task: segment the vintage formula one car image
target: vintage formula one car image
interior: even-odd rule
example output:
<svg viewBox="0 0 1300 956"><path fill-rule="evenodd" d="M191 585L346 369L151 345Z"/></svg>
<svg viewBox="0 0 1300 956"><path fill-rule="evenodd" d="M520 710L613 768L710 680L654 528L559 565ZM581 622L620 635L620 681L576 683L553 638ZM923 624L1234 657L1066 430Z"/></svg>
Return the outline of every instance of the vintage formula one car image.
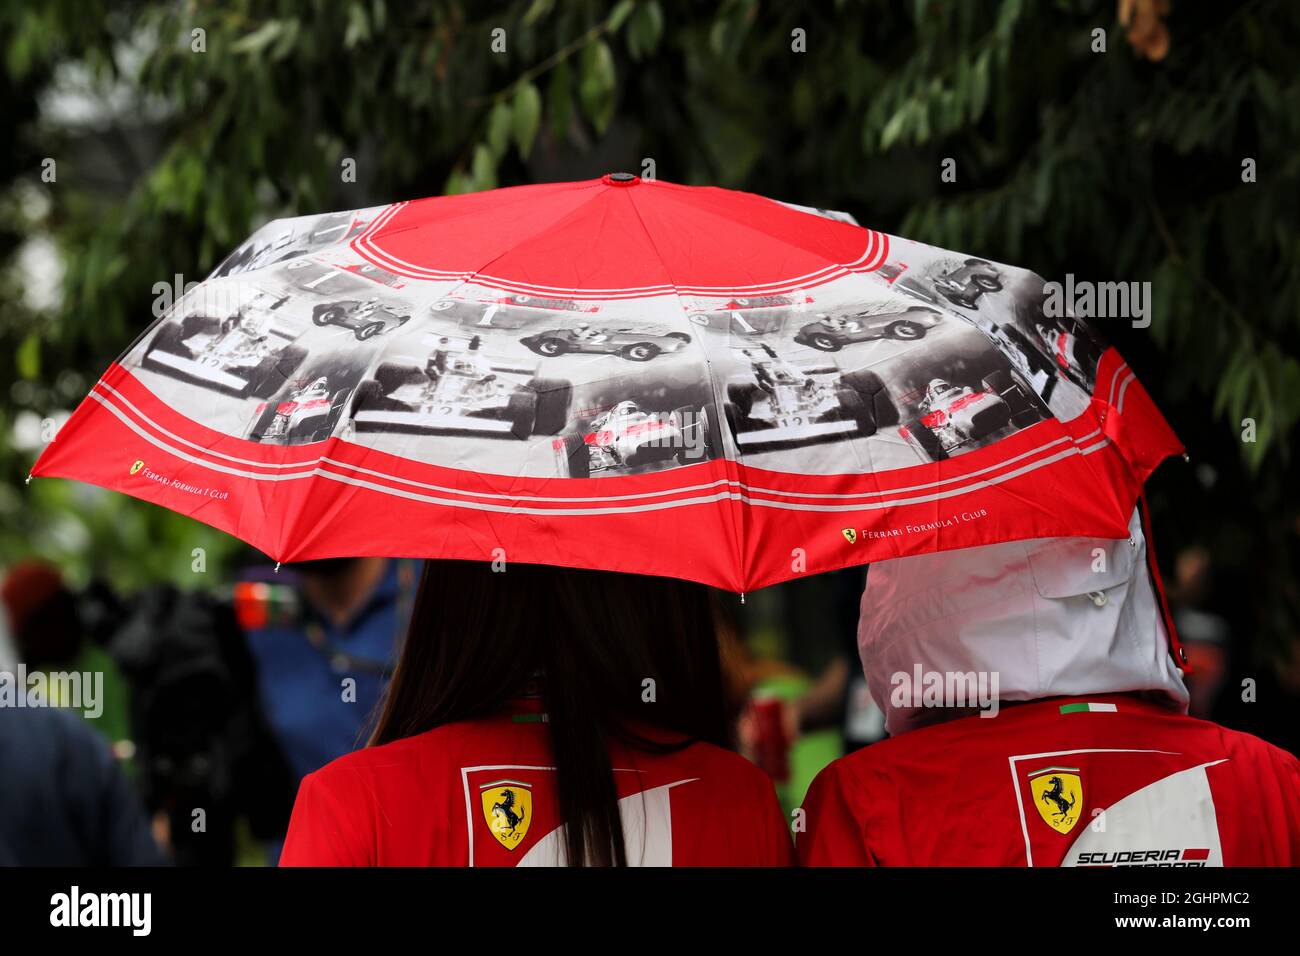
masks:
<svg viewBox="0 0 1300 956"><path fill-rule="evenodd" d="M358 340L362 341L387 331L402 327L412 316L405 307L382 302L376 296L363 300L345 300L319 304L312 311L312 321L319 326L331 325L351 329Z"/></svg>
<svg viewBox="0 0 1300 956"><path fill-rule="evenodd" d="M1016 324L987 321L975 321L974 326L1000 347L1013 368L1044 402L1050 402L1055 393L1058 380L1054 364L1027 338Z"/></svg>
<svg viewBox="0 0 1300 956"><path fill-rule="evenodd" d="M980 297L986 293L1001 291L1003 284L1001 272L987 261L976 258L968 258L958 267L940 272L928 281L919 275L909 275L897 280L894 284L898 289L933 305L941 304L940 296L949 302L968 309L978 309Z"/></svg>
<svg viewBox="0 0 1300 956"><path fill-rule="evenodd" d="M357 431L427 434L448 433L469 433L492 437L526 439L533 435L558 434L567 422L573 389L568 381L539 378L533 368L483 354L480 336L464 337L439 336L424 366L383 361L355 393L352 420Z"/></svg>
<svg viewBox="0 0 1300 956"><path fill-rule="evenodd" d="M304 255L332 244L342 243L363 231L373 210L362 210L357 212L349 211L277 221L268 224L257 232L219 264L211 277L224 277L261 268L286 259Z"/></svg>
<svg viewBox="0 0 1300 956"><path fill-rule="evenodd" d="M880 376L869 370L845 372L835 365L805 367L782 358L766 343L739 350L743 370L733 377L727 384L726 418L740 450L764 450L778 447L874 435L879 428L897 424L900 417Z"/></svg>
<svg viewBox="0 0 1300 956"><path fill-rule="evenodd" d="M493 301L485 301L448 297L435 301L429 308L430 315L437 319L454 322L464 328L482 332L493 330L514 331L558 322L587 321L599 306L586 305L570 300L515 295Z"/></svg>
<svg viewBox="0 0 1300 956"><path fill-rule="evenodd" d="M676 352L693 341L688 333L661 328L643 327L621 324L603 326L589 322L582 322L568 327L553 327L521 339L521 343L543 357L553 357L569 353L602 354L617 355L632 362L647 362L662 354Z"/></svg>
<svg viewBox="0 0 1300 956"><path fill-rule="evenodd" d="M286 302L283 298L262 305L270 296L260 295L249 303L221 316L196 313L163 323L144 352L141 364L145 368L168 376L241 397L269 397L285 383L307 356L307 350L294 344L301 332L289 324L278 321L275 311Z"/></svg>
<svg viewBox="0 0 1300 956"><path fill-rule="evenodd" d="M1059 418L1068 420L1082 413L1088 406L1095 383L1097 366L1107 345L1087 323L1070 315L1051 317L1044 312L1045 284L1041 277L1028 272L1015 271L1006 286L1013 306L1008 312L994 316L977 313L968 319L999 345L1012 364Z"/></svg>
<svg viewBox="0 0 1300 956"><path fill-rule="evenodd" d="M920 417L900 427L899 432L923 457L931 461L949 458L963 450L985 444L1015 429L1027 427L1044 419L1044 412L1032 397L1033 392L1010 371L992 371L982 379L978 388L936 378L927 383L919 403Z"/></svg>
<svg viewBox="0 0 1300 956"><path fill-rule="evenodd" d="M345 406L352 389L347 388L332 390L327 377L321 376L300 387L292 388L283 400L260 403L256 409L256 417L247 435L248 439L269 444L303 444L327 439L332 432L334 423Z"/></svg>
<svg viewBox="0 0 1300 956"><path fill-rule="evenodd" d="M938 325L943 319L941 312L926 306L912 306L901 312L894 311L875 313L832 313L817 316L815 321L802 326L794 338L795 342L822 351L830 352L838 351L848 344L886 338L908 341L922 338L928 330Z"/></svg>
<svg viewBox="0 0 1300 956"><path fill-rule="evenodd" d="M630 400L624 400L584 421L580 419L578 428L552 440L558 472L563 477L584 478L609 474L629 474L704 461L714 456L714 425L709 406L705 404L679 407L668 412L649 410Z"/></svg>
<svg viewBox="0 0 1300 956"><path fill-rule="evenodd" d="M1097 367L1104 349L1080 320L1067 316L1053 319L1042 315L1035 323L1035 331L1059 369L1067 378L1090 394L1095 385Z"/></svg>
<svg viewBox="0 0 1300 956"><path fill-rule="evenodd" d="M735 298L718 307L689 312L688 318L691 322L703 328L718 332L727 332L742 338L778 334L786 327L792 316L804 316L812 297L794 294Z"/></svg>
<svg viewBox="0 0 1300 956"><path fill-rule="evenodd" d="M368 364L368 353L335 356L310 364L275 396L256 406L246 437L265 444L294 445L323 441L331 437L347 409L350 399Z"/></svg>
<svg viewBox="0 0 1300 956"><path fill-rule="evenodd" d="M989 263L980 259L972 258L966 260L961 267L941 274L934 281L934 285L943 296L955 304L973 309L977 307L978 300L984 293L1000 291L1002 287L1002 278L998 270Z"/></svg>
<svg viewBox="0 0 1300 956"><path fill-rule="evenodd" d="M883 280L888 284L892 285L908 268L907 263L895 261L888 261L883 264L875 271L874 275L878 278Z"/></svg>
<svg viewBox="0 0 1300 956"><path fill-rule="evenodd" d="M338 263L320 261L310 258L296 258L275 271L274 275L294 291L312 293L323 298L335 298L346 297L365 298L375 293L377 285L393 289L401 288L406 284L402 278L370 264Z"/></svg>

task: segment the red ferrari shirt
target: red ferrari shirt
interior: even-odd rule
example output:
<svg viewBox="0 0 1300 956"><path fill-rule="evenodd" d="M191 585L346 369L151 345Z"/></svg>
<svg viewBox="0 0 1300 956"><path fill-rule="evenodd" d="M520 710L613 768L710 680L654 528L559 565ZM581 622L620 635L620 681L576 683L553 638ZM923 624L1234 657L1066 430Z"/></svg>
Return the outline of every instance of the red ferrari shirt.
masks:
<svg viewBox="0 0 1300 956"><path fill-rule="evenodd" d="M1251 736L1188 717L1126 694L1083 698L1058 698L1005 707L993 718L972 716L902 734L836 761L817 777L804 802L807 829L798 836L798 858L803 865L1162 866L1300 866L1300 764L1293 756Z"/></svg>
<svg viewBox="0 0 1300 956"><path fill-rule="evenodd" d="M563 864L564 851L547 726L525 707L492 719L451 724L383 746L356 751L305 777L300 785L280 865L367 866L542 866ZM784 866L793 864L793 850L786 821L768 776L744 758L710 744L697 743L675 753L656 755L613 744L610 751L630 865L719 866Z"/></svg>

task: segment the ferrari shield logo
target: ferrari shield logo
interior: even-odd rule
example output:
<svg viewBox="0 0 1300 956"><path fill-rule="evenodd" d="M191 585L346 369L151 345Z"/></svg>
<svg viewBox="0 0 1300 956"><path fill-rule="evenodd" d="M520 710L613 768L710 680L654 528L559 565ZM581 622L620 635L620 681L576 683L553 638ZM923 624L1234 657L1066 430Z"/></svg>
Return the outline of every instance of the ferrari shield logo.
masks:
<svg viewBox="0 0 1300 956"><path fill-rule="evenodd" d="M133 475L137 474L144 466L144 462L141 460L136 460L130 467L130 474Z"/></svg>
<svg viewBox="0 0 1300 956"><path fill-rule="evenodd" d="M513 780L500 780L481 787L481 801L484 818L490 832L503 846L510 850L515 849L527 833L532 817L531 785Z"/></svg>
<svg viewBox="0 0 1300 956"><path fill-rule="evenodd" d="M1046 823L1059 833L1068 834L1077 824L1082 812L1082 783L1078 768L1058 767L1049 767L1030 774L1029 783L1035 806Z"/></svg>
<svg viewBox="0 0 1300 956"><path fill-rule="evenodd" d="M855 528L850 527L842 529L842 533L847 542L851 544L856 543L857 537L857 532Z"/></svg>

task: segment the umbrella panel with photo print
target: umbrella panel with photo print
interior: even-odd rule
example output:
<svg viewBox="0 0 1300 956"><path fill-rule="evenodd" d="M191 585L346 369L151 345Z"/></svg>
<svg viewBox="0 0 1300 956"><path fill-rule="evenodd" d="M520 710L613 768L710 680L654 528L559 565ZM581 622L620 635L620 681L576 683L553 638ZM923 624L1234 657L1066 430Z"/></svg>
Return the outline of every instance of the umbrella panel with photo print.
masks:
<svg viewBox="0 0 1300 956"><path fill-rule="evenodd" d="M36 463L32 475L79 479L152 501L238 536L277 560L368 555L519 561L673 576L742 591L836 568L935 550L1050 536L1122 537L1146 476L1180 445L1130 368L1081 320L1044 314L1044 281L1028 271L860 228L846 216L717 188L689 187L616 174L591 181L518 187L272 222L251 237L112 363Z"/></svg>

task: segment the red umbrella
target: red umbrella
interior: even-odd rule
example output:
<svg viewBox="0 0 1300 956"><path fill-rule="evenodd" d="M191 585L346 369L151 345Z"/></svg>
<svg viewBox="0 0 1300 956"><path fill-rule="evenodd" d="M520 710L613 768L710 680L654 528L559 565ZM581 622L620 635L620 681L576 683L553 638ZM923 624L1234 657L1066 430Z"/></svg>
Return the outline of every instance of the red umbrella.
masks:
<svg viewBox="0 0 1300 956"><path fill-rule="evenodd" d="M742 592L806 574L916 553L1042 536L1122 537L1145 477L1180 445L1127 364L1081 320L1044 311L1044 283L1030 272L860 228L848 217L742 193L611 174L591 181L518 187L275 222L259 230L110 367L37 462L31 474L76 478L152 501L236 535L279 561L363 554L518 561L676 576Z"/></svg>

